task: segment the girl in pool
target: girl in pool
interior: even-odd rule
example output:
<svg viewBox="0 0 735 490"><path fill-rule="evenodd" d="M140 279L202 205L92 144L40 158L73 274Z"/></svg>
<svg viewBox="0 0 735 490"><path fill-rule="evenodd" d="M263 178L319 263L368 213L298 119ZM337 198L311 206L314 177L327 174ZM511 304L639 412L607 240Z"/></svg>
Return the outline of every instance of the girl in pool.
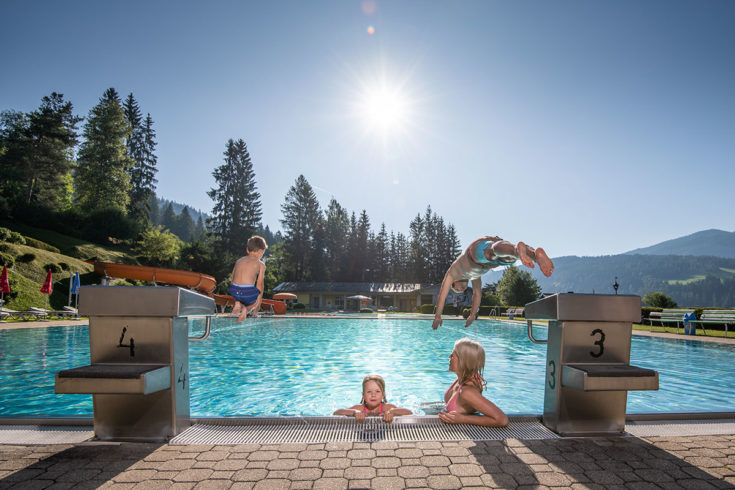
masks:
<svg viewBox="0 0 735 490"><path fill-rule="evenodd" d="M340 409L335 411L334 415L354 416L358 422L363 422L368 415L375 416L381 416L385 422L390 423L395 416L408 415L413 413L409 410L404 408L400 408L387 403L385 395L385 383L382 377L376 374L365 376L362 383L363 388L361 404L353 406L347 409Z"/></svg>
<svg viewBox="0 0 735 490"><path fill-rule="evenodd" d="M443 422L451 424L459 423L498 427L508 426L508 418L502 410L482 395L482 391L487 382L482 378L485 362L485 353L482 345L467 338L463 338L455 342L454 349L450 355L449 370L456 374L457 378L446 392L444 399L446 404L445 411L439 412L439 417Z"/></svg>

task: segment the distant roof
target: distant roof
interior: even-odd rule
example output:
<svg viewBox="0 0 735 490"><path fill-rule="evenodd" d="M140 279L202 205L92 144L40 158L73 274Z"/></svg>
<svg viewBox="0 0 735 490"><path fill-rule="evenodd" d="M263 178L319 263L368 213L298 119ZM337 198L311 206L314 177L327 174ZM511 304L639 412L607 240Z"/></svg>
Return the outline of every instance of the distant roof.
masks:
<svg viewBox="0 0 735 490"><path fill-rule="evenodd" d="M366 293L370 294L383 293L412 293L417 292L422 288L422 284L416 283L395 283L373 282L284 282L273 288L273 292L322 292L345 293Z"/></svg>

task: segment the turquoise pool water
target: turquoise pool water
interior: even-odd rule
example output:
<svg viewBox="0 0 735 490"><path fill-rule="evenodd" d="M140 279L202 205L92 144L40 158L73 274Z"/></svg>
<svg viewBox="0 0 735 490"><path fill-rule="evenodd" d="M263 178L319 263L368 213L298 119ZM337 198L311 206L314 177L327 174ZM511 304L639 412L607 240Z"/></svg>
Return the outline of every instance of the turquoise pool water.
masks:
<svg viewBox="0 0 735 490"><path fill-rule="evenodd" d="M466 336L481 342L486 349L487 396L509 414L542 414L546 346L529 342L524 325L480 320L465 330L463 321L447 319L437 331L432 331L430 320L270 318L236 323L230 319L214 320L212 334L205 342L190 343L191 407L192 416L221 416L330 415L334 410L359 403L362 378L369 373L380 373L385 379L389 402L421 412L420 404L440 400L455 376L448 371L448 357L456 340ZM82 326L0 330L0 417L30 416L35 417L92 416L91 395L54 395L54 375L58 370L89 364L88 327ZM628 413L732 411L735 406L735 346L680 339L662 339L633 336L631 363L660 371L660 391L628 393ZM545 327L535 327L535 337L546 338Z"/></svg>

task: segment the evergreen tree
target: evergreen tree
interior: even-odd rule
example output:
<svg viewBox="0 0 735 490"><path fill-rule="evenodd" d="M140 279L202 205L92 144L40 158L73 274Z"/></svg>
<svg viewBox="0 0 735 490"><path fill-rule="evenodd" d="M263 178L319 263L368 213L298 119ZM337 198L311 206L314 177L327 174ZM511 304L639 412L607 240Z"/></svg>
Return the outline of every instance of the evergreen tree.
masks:
<svg viewBox="0 0 735 490"><path fill-rule="evenodd" d="M89 211L103 207L111 207L127 210L131 186L128 172L134 163L127 153L125 141L130 135L131 130L118 96L114 88L109 88L96 106L91 109L84 128L84 140L79 150L78 165L74 180L76 201L82 210Z"/></svg>
<svg viewBox="0 0 735 490"><path fill-rule="evenodd" d="M370 274L365 272L370 269L371 262L371 251L369 246L370 226L369 219L365 210L362 210L357 226L356 245L356 250L357 254L356 261L357 270L353 280L363 281L370 280Z"/></svg>
<svg viewBox="0 0 735 490"><path fill-rule="evenodd" d="M314 232L319 225L320 213L319 204L313 189L304 176L300 174L295 183L289 190L281 207L283 215L282 223L285 235L284 246L283 269L286 280L295 281L311 280L311 265L314 252Z"/></svg>
<svg viewBox="0 0 735 490"><path fill-rule="evenodd" d="M409 236L409 248L408 267L410 280L416 282L423 283L428 281L425 266L426 255L425 250L425 244L424 223L419 214L411 222L409 226L410 233Z"/></svg>
<svg viewBox="0 0 735 490"><path fill-rule="evenodd" d="M259 226L262 214L260 196L256 188L255 175L250 156L245 143L242 139L235 141L231 139L227 142L224 154L224 163L214 170L213 174L219 187L209 190L208 195L215 203L212 213L213 217L206 221L210 232L217 238L222 249L236 255L243 253L248 239L255 233Z"/></svg>
<svg viewBox="0 0 735 490"><path fill-rule="evenodd" d="M189 242L193 241L195 232L195 225L190 213L188 206L185 206L182 211L178 218L178 223L177 230L176 234L185 242Z"/></svg>
<svg viewBox="0 0 735 490"><path fill-rule="evenodd" d="M150 216L149 214L151 224L154 226L161 224L161 216L159 204L159 199L154 195L156 194L151 194L148 199L148 209L150 209Z"/></svg>
<svg viewBox="0 0 735 490"><path fill-rule="evenodd" d="M177 228L177 216L174 211L172 203L168 202L161 217L161 221L160 223L163 228L168 230L172 232Z"/></svg>
<svg viewBox="0 0 735 490"><path fill-rule="evenodd" d="M375 244L374 249L375 253L373 267L372 267L375 272L374 279L377 282L386 282L390 281L390 253L387 231L384 222L381 225L380 231L375 238Z"/></svg>
<svg viewBox="0 0 735 490"><path fill-rule="evenodd" d="M541 289L536 281L528 271L520 270L514 266L510 266L505 271L496 288L497 294L506 306L522 306L539 298L541 294Z"/></svg>
<svg viewBox="0 0 735 490"><path fill-rule="evenodd" d="M347 271L348 266L347 261L348 256L347 253L349 229L349 219L347 211L332 197L325 213L325 257L330 271L329 276L331 280L340 281L346 281L348 276Z"/></svg>
<svg viewBox="0 0 735 490"><path fill-rule="evenodd" d="M149 204L149 197L154 194L155 189L156 157L154 153L155 147L155 132L152 127L152 120L149 113L144 123L139 107L131 92L126 99L123 107L128 121L131 127L131 133L127 141L128 156L135 162L129 171L131 186L130 202L128 207L130 215L137 221L141 223L150 223L151 210Z"/></svg>
<svg viewBox="0 0 735 490"><path fill-rule="evenodd" d="M194 240L201 240L204 235L206 230L205 229L203 219L201 214L199 214L197 222L194 231Z"/></svg>
<svg viewBox="0 0 735 490"><path fill-rule="evenodd" d="M0 137L3 143L4 151L0 152L0 167L5 183L2 187L2 195L12 202L25 205L38 204L46 208L65 209L71 205L72 187L71 172L74 166L74 148L77 143L76 125L83 119L73 115L73 107L71 103L64 100L62 94L52 92L50 96L44 96L38 109L28 114L9 112L4 113L0 125Z"/></svg>

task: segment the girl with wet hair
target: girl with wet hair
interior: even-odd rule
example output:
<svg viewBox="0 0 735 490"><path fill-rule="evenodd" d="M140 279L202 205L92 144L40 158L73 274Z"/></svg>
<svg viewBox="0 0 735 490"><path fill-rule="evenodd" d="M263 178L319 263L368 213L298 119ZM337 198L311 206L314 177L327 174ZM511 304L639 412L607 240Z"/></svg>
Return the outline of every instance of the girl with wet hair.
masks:
<svg viewBox="0 0 735 490"><path fill-rule="evenodd" d="M449 370L456 374L457 378L446 392L444 399L446 404L445 411L439 412L439 417L443 422L451 424L459 423L498 427L508 426L508 418L502 410L481 394L487 383L483 378L483 374L485 363L485 351L481 344L468 338L464 338L455 342L454 348L449 359Z"/></svg>
<svg viewBox="0 0 735 490"><path fill-rule="evenodd" d="M413 413L409 410L404 408L400 408L388 403L385 394L385 381L380 375L372 374L364 378L362 384L362 398L360 404L346 409L340 409L334 412L334 415L354 416L358 422L363 422L367 416L380 416L384 421L388 423L392 422L395 416L408 415Z"/></svg>

